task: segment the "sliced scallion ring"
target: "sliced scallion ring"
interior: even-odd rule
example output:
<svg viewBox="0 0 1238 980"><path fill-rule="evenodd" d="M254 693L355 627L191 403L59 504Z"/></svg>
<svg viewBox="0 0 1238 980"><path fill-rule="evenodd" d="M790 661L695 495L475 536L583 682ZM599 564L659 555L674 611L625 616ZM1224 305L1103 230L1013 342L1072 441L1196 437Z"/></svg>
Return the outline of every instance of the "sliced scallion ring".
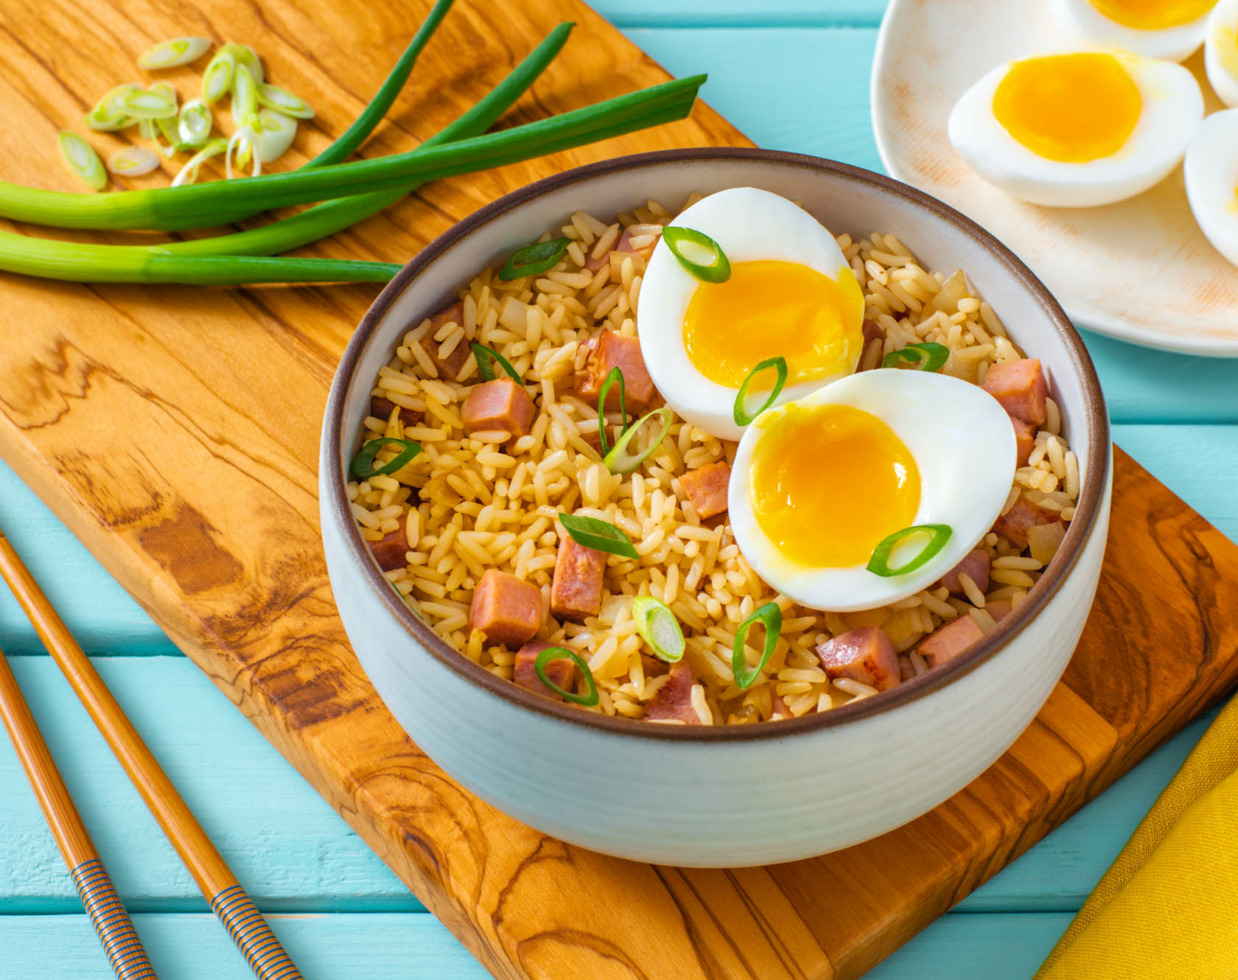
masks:
<svg viewBox="0 0 1238 980"><path fill-rule="evenodd" d="M599 697L595 681L591 671L587 664L577 653L563 646L553 646L543 649L538 655L533 665L537 677L548 688L573 703L584 706L592 706L598 703ZM587 690L583 696L564 690L550 680L546 672L548 666L552 661L567 659L571 661L581 670Z"/></svg>
<svg viewBox="0 0 1238 980"><path fill-rule="evenodd" d="M124 98L132 93L140 91L140 86L131 83L118 86L105 95L85 118L85 122L88 127L97 131L116 131L131 125L136 121L126 113L123 104Z"/></svg>
<svg viewBox="0 0 1238 980"><path fill-rule="evenodd" d="M255 135L255 152L259 160L265 164L273 162L287 151L296 135L298 125L297 120L269 109L264 108L259 111L257 119L251 127Z"/></svg>
<svg viewBox="0 0 1238 980"><path fill-rule="evenodd" d="M504 357L492 349L479 343L471 343L471 348L477 362L479 374L485 382L495 380L494 362L497 362L507 375L519 384L523 384L523 380L520 375Z"/></svg>
<svg viewBox="0 0 1238 980"><path fill-rule="evenodd" d="M315 111L304 99L285 89L266 83L258 84L257 95L258 101L261 105L290 117L298 119L312 119L315 115Z"/></svg>
<svg viewBox="0 0 1238 980"><path fill-rule="evenodd" d="M392 474L414 459L421 451L421 444L411 441L392 438L378 438L367 442L350 464L350 473L355 479L364 480L374 476ZM379 467L374 466L375 456L386 445L397 445L402 447L401 451L389 462Z"/></svg>
<svg viewBox="0 0 1238 980"><path fill-rule="evenodd" d="M210 107L201 99L192 99L184 104L180 111L177 129L180 142L195 146L203 145L210 136L214 123Z"/></svg>
<svg viewBox="0 0 1238 980"><path fill-rule="evenodd" d="M189 64L201 57L211 46L211 39L200 37L181 37L155 44L138 57L138 66L147 70L159 70Z"/></svg>
<svg viewBox="0 0 1238 980"><path fill-rule="evenodd" d="M257 84L251 71L247 66L238 63L233 78L231 112L234 125L238 127L251 127L258 118Z"/></svg>
<svg viewBox="0 0 1238 980"><path fill-rule="evenodd" d="M578 544L602 552L632 559L638 559L639 555L626 534L616 526L603 520L586 516L559 513L559 520L572 538Z"/></svg>
<svg viewBox="0 0 1238 980"><path fill-rule="evenodd" d="M680 624L669 607L661 601L651 596L643 595L632 598L631 612L639 633L657 657L667 663L674 663L682 658L685 648L685 641Z"/></svg>
<svg viewBox="0 0 1238 980"><path fill-rule="evenodd" d="M883 358L882 368L895 368L901 363L912 363L917 369L932 372L939 371L946 363L950 355L949 347L936 343L926 342L909 345L901 349L892 351Z"/></svg>
<svg viewBox="0 0 1238 980"><path fill-rule="evenodd" d="M762 361L755 366L744 379L736 395L733 407L733 420L737 425L746 426L773 404L784 388L788 375L788 369L785 357L777 356ZM776 370L776 381L768 396L754 412L748 413L746 409L747 392L755 376L768 369Z"/></svg>
<svg viewBox="0 0 1238 980"><path fill-rule="evenodd" d="M218 101L231 92L236 68L236 59L227 49L221 49L214 56L205 70L202 79L202 99L209 105Z"/></svg>
<svg viewBox="0 0 1238 980"><path fill-rule="evenodd" d="M225 156L225 167L226 179L230 180L234 178L233 168L234 158L238 170L243 169L252 157L253 165L251 176L260 176L262 169L262 162L260 158L254 151L255 133L248 127L241 127L234 132L227 142Z"/></svg>
<svg viewBox="0 0 1238 980"><path fill-rule="evenodd" d="M944 524L924 524L905 528L890 535L877 545L866 567L868 571L883 577L893 577L909 573L922 567L942 550L952 535L952 527ZM900 566L894 567L890 563L894 551L910 539L922 536L928 537L923 547Z"/></svg>
<svg viewBox="0 0 1238 980"><path fill-rule="evenodd" d="M611 473L624 474L633 472L658 449L669 431L673 418L670 408L662 407L649 412L625 430L611 450L605 454L604 463ZM655 417L661 419L662 427L649 446L638 454L632 455L628 450L628 445L649 420Z"/></svg>
<svg viewBox="0 0 1238 980"><path fill-rule="evenodd" d="M126 146L114 152L110 157L107 163L107 169L112 173L123 176L140 176L151 172L159 167L159 159L157 155L145 147L137 146Z"/></svg>
<svg viewBox="0 0 1238 980"><path fill-rule="evenodd" d="M221 48L221 52L226 52L234 59L236 66L243 66L248 70L256 85L264 83L265 79L263 67L260 60L251 46L228 42Z"/></svg>
<svg viewBox="0 0 1238 980"><path fill-rule="evenodd" d="M175 116L177 111L175 95L170 86L162 82L158 87L154 86L147 90L139 90L127 93L121 100L121 105L126 115L139 120L153 120Z"/></svg>
<svg viewBox="0 0 1238 980"><path fill-rule="evenodd" d="M99 156L86 140L71 131L61 131L58 136L59 145L63 158L72 173L94 190L102 190L108 183L107 173Z"/></svg>
<svg viewBox="0 0 1238 980"><path fill-rule="evenodd" d="M172 186L182 186L196 182L201 165L205 161L227 152L228 141L222 138L208 141L181 169L172 182Z"/></svg>
<svg viewBox="0 0 1238 980"><path fill-rule="evenodd" d="M498 274L500 280L507 281L526 276L537 275L550 270L559 262L565 253L570 242L568 238L560 238L549 241L530 245L518 250L511 255Z"/></svg>
<svg viewBox="0 0 1238 980"><path fill-rule="evenodd" d="M721 283L729 279L731 271L729 261L716 241L699 231L672 225L663 228L663 239L681 266L697 279L711 283Z"/></svg>
<svg viewBox="0 0 1238 980"><path fill-rule="evenodd" d="M605 404L609 393L616 381L619 386L619 402L622 421L620 436L627 432L626 394L625 381L622 370L616 366L609 372L600 389L598 405L598 427L600 450L604 458L610 452L606 435Z"/></svg>
<svg viewBox="0 0 1238 980"><path fill-rule="evenodd" d="M759 678L774 651L782 626L782 615L780 607L775 602L769 602L756 609L738 628L735 634L732 659L733 677L740 690L746 690ZM745 641L749 629L758 622L763 625L765 633L762 654L757 665L749 670L745 648Z"/></svg>

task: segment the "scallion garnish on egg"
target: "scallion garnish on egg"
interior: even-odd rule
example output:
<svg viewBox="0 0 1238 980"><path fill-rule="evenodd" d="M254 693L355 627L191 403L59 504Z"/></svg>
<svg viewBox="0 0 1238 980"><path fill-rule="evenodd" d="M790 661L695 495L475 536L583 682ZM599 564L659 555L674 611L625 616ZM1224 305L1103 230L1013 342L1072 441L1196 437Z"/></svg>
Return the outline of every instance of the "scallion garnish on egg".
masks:
<svg viewBox="0 0 1238 980"><path fill-rule="evenodd" d="M674 416L670 409L663 407L651 411L625 430L611 450L605 454L604 461L609 471L616 474L624 474L633 472L658 449L669 431ZM649 420L658 417L662 423L661 429L648 447L636 455L632 455L628 450L628 445Z"/></svg>
<svg viewBox="0 0 1238 980"><path fill-rule="evenodd" d="M696 278L704 282L717 283L725 282L730 276L731 270L729 261L716 241L698 230L669 225L663 231L663 240L683 268Z"/></svg>
<svg viewBox="0 0 1238 980"><path fill-rule="evenodd" d="M592 517L559 513L559 520L575 542L585 547L602 552L632 559L638 559L639 555L628 537L621 529L606 521Z"/></svg>
<svg viewBox="0 0 1238 980"><path fill-rule="evenodd" d="M538 275L551 270L562 258L571 242L566 237L545 242L532 244L518 250L511 255L498 273L498 278L503 281L508 281L525 276Z"/></svg>
<svg viewBox="0 0 1238 980"><path fill-rule="evenodd" d="M909 573L922 567L942 550L953 534L952 527L944 524L925 524L907 527L890 535L877 545L866 567L868 571L883 577L892 577ZM927 539L920 550L902 564L896 567L890 564L894 551L910 539L926 535Z"/></svg>
<svg viewBox="0 0 1238 980"><path fill-rule="evenodd" d="M658 658L668 663L674 663L682 658L686 645L680 624L671 610L665 603L651 596L643 595L632 598L631 612L639 634Z"/></svg>
<svg viewBox="0 0 1238 980"><path fill-rule="evenodd" d="M414 459L421 451L421 446L416 442L393 438L379 438L370 441L365 444L350 465L350 473L355 479L364 480L374 476L393 474ZM376 468L373 463L379 451L386 445L397 445L402 447L401 451L388 463Z"/></svg>
<svg viewBox="0 0 1238 980"><path fill-rule="evenodd" d="M909 363L919 370L934 372L939 371L946 363L950 355L949 348L941 344L929 342L908 345L901 349L892 351L885 356L882 362L882 368L896 368L902 363Z"/></svg>
<svg viewBox="0 0 1238 980"><path fill-rule="evenodd" d="M538 654L533 666L537 677L548 688L571 702L584 706L592 706L598 704L599 698L595 680L586 662L576 653L563 646L552 646L544 649ZM564 690L548 678L547 669L550 663L566 658L571 661L581 670L587 690L586 694L580 695Z"/></svg>
<svg viewBox="0 0 1238 980"><path fill-rule="evenodd" d="M752 369L741 384L735 398L733 409L733 421L740 426L746 426L773 404L785 386L788 375L788 369L785 357L777 356L761 361ZM748 390L755 376L768 369L776 370L776 381L768 396L755 412L749 413L745 409Z"/></svg>
<svg viewBox="0 0 1238 980"><path fill-rule="evenodd" d="M617 382L619 386L619 403L621 418L621 437L628 431L626 407L626 390L625 381L622 371L619 367L613 367L604 380L599 392L598 411L598 427L600 450L604 458L610 452L606 436L605 404L611 388Z"/></svg>
<svg viewBox="0 0 1238 980"><path fill-rule="evenodd" d="M494 362L497 362L507 375L518 383L523 384L523 380L511 363L496 351L479 343L471 343L471 349L477 362L479 373L483 380L487 382L495 380Z"/></svg>
<svg viewBox="0 0 1238 980"><path fill-rule="evenodd" d="M749 688L761 675L775 648L782 627L782 613L780 608L775 602L768 602L757 609L740 624L735 634L732 659L732 666L735 683L741 691ZM749 629L758 622L764 627L765 635L762 653L756 666L749 670L745 649L745 641Z"/></svg>

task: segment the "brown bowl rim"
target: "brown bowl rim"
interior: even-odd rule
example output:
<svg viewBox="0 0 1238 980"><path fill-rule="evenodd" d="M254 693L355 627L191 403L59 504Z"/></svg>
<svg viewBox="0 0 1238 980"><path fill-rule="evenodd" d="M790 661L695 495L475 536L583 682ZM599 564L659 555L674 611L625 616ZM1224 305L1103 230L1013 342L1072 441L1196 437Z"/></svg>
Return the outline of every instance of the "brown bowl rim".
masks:
<svg viewBox="0 0 1238 980"><path fill-rule="evenodd" d="M459 675L500 698L548 718L598 732L668 741L746 741L778 738L826 729L883 713L949 685L1003 650L1058 592L1094 530L1111 464L1108 415L1096 370L1081 337L1049 290L1012 251L970 218L914 187L862 168L805 154L744 147L704 147L666 150L622 156L581 166L543 179L509 193L474 212L432 241L398 273L372 304L346 348L330 390L324 421L326 476L331 515L343 528L351 559L392 614L429 654ZM342 467L342 418L346 395L361 355L390 306L411 282L451 246L514 207L558 189L622 170L717 159L770 162L826 172L900 198L935 214L987 248L1034 297L1057 328L1073 358L1083 387L1091 433L1088 449L1089 464L1076 512L1056 558L1020 607L966 653L937 668L860 701L793 719L744 725L689 726L660 724L590 712L534 693L498 677L464 657L419 620L404 602L398 601L351 518Z"/></svg>

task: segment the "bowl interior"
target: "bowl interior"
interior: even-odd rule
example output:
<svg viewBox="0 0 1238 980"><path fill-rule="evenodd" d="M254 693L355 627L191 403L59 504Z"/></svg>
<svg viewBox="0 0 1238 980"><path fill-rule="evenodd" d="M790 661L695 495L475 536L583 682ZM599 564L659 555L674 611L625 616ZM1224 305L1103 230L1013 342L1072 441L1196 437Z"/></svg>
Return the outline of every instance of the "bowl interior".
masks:
<svg viewBox="0 0 1238 980"><path fill-rule="evenodd" d="M1109 442L1107 415L1097 379L1085 347L1055 300L1015 255L964 216L916 190L867 171L811 157L753 149L713 148L662 152L612 160L557 175L506 196L464 220L426 248L391 283L371 308L347 349L333 385L324 426L324 449L333 519L342 522L360 574L366 575L416 642L456 670L503 697L572 722L661 738L754 737L840 723L926 693L994 655L1062 584L1094 522L1107 474ZM1083 479L1078 509L1058 556L1019 609L967 653L938 668L858 703L774 725L694 727L655 725L583 711L525 691L494 676L457 653L419 621L387 585L354 524L344 491L347 466L359 447L361 419L367 414L373 378L390 359L404 332L454 300L461 285L580 208L605 219L653 198L674 211L694 192L708 193L736 186L756 186L796 201L836 234L864 237L875 231L894 234L929 269L949 274L960 267L1005 323L1013 340L1045 365L1065 433L1077 455Z"/></svg>

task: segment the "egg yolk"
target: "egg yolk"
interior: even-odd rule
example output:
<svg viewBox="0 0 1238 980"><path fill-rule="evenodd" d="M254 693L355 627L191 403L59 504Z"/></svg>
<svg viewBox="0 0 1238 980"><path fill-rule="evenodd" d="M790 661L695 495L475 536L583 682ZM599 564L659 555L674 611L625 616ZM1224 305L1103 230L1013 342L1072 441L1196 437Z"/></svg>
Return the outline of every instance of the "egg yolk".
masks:
<svg viewBox="0 0 1238 980"><path fill-rule="evenodd" d="M1140 118L1143 100L1136 83L1113 55L1101 53L1075 53L1040 57L1014 63L998 85L993 100L993 115L1012 137L1040 157L1059 162L1082 163L1112 155L1126 145Z"/></svg>
<svg viewBox="0 0 1238 980"><path fill-rule="evenodd" d="M1130 28L1148 30L1160 30L1190 23L1208 14L1215 5L1216 0L1091 0L1093 7L1104 16L1117 23Z"/></svg>
<svg viewBox="0 0 1238 980"><path fill-rule="evenodd" d="M869 412L845 405L830 404L811 406L788 406L768 425L754 448L750 473L750 496L758 526L786 559L803 566L839 568L866 564L876 546L891 534L913 524L921 496L920 475L912 453L885 422Z"/></svg>
<svg viewBox="0 0 1238 980"><path fill-rule="evenodd" d="M733 263L729 279L720 284L700 283L691 298L684 318L684 342L690 361L703 376L729 388L738 388L756 365L775 355L787 358L789 384L852 371L862 344L863 295L852 271L840 269L837 281L805 265L783 261L763 260ZM773 371L753 379L753 390L773 386Z"/></svg>

